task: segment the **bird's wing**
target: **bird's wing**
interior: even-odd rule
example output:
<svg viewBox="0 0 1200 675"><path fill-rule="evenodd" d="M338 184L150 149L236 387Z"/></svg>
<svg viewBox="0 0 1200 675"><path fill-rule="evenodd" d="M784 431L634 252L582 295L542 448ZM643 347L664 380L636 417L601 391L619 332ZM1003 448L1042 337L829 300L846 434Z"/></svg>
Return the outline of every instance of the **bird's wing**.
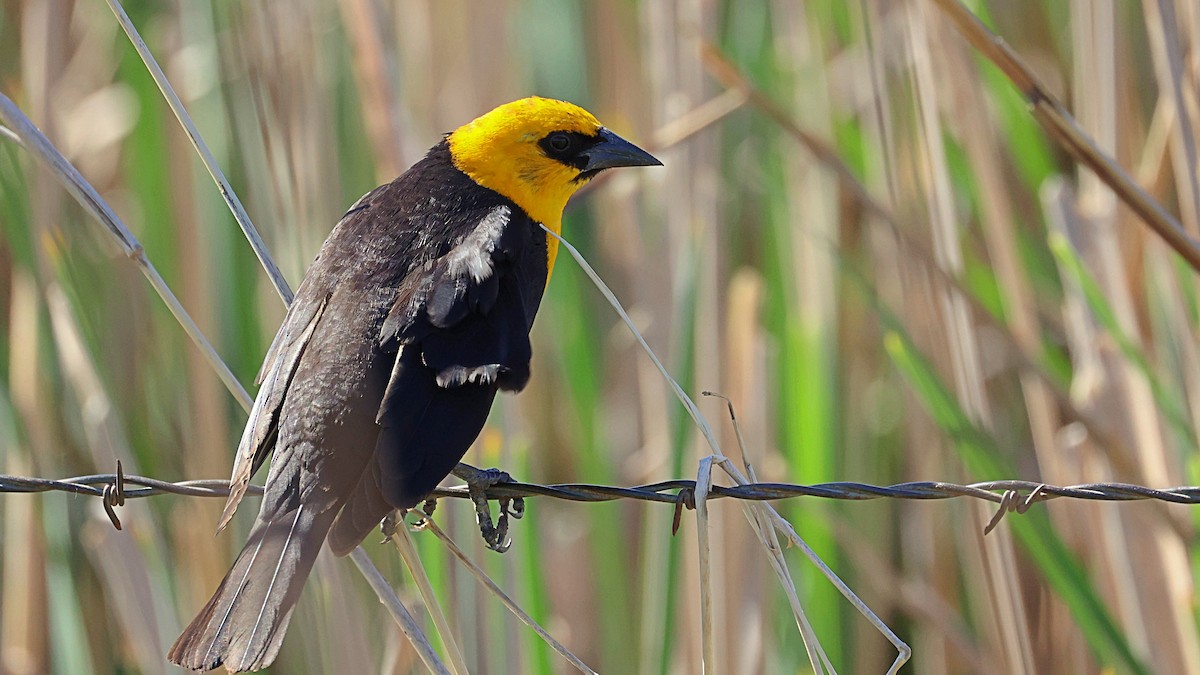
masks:
<svg viewBox="0 0 1200 675"><path fill-rule="evenodd" d="M448 253L412 271L404 280L379 336L382 350L396 354L377 418L380 429L374 456L332 528L329 541L335 553L345 554L367 535L390 509L412 507L452 470L480 432L498 389L520 390L528 380L530 356L529 331L546 282L546 238L535 235L535 226L524 213L502 205L489 209Z"/></svg>
<svg viewBox="0 0 1200 675"><path fill-rule="evenodd" d="M311 306L297 300L288 310L280 329L271 342L255 380L255 385L262 385L273 369L281 352L292 346L295 332L287 330L290 326L307 322L305 317L311 313ZM389 183L372 189L357 200L343 215L339 222L339 227L353 216L367 209L381 192L388 188ZM301 299L304 295L304 285L309 282L307 275L294 296ZM306 316L293 316L298 314Z"/></svg>
<svg viewBox="0 0 1200 675"><path fill-rule="evenodd" d="M329 296L325 295L314 302L299 301L291 308L285 321L276 336L274 343L281 346L267 368L240 441L230 482L230 494L218 525L218 531L224 528L235 513L252 476L269 455L278 432L279 415L288 389L303 354L324 312Z"/></svg>
<svg viewBox="0 0 1200 675"><path fill-rule="evenodd" d="M469 233L446 254L411 272L402 283L396 300L381 329L380 342L385 352L403 345L419 346L422 364L434 371L438 387L452 388L467 384L495 385L508 390L521 390L528 379L530 352L528 335L545 280L545 244L533 236L534 226L525 214L503 204L488 210ZM395 382L389 388L380 411L381 424L386 417Z"/></svg>
<svg viewBox="0 0 1200 675"><path fill-rule="evenodd" d="M238 447L230 482L230 493L217 528L219 533L233 516L255 472L259 469L274 448L280 411L299 362L322 315L330 295L329 291L312 293L306 292L306 285L313 283L312 275L308 275L297 290L293 304L289 307L281 326L269 347L255 381L260 387ZM366 193L349 208L338 223L339 228L351 218L357 218L388 185L382 185Z"/></svg>

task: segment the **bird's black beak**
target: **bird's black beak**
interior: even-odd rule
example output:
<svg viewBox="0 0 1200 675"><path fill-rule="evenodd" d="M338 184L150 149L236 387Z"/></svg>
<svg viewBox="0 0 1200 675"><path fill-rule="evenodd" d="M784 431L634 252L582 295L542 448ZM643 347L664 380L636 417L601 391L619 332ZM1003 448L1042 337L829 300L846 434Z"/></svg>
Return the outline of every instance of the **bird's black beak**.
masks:
<svg viewBox="0 0 1200 675"><path fill-rule="evenodd" d="M582 168L582 175L592 176L604 169L620 167L645 166L662 166L661 162L647 152L603 127L599 132L599 142L580 154L586 161Z"/></svg>

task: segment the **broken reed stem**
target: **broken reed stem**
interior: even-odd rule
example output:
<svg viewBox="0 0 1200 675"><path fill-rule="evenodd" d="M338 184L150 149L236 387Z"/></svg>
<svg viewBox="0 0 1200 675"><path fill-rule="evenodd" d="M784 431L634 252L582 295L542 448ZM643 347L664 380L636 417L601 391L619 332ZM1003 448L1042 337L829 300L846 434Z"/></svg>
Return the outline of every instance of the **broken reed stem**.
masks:
<svg viewBox="0 0 1200 675"><path fill-rule="evenodd" d="M714 620L710 534L707 499L712 483L712 462L716 457L711 455L700 460L694 494L697 528L698 562L700 582L700 595L702 646L702 673L716 673L715 645L713 624Z"/></svg>
<svg viewBox="0 0 1200 675"><path fill-rule="evenodd" d="M781 549L775 528L771 524L768 514L762 509L743 509L744 513L752 529L768 554L768 560L783 588L802 638L811 667L815 675L822 675L826 672L835 673L836 669L832 665L799 600L797 591ZM753 483L757 483L759 479L749 461L746 446L736 414L732 400L720 393L702 390L701 395L715 397L725 401L747 478Z"/></svg>

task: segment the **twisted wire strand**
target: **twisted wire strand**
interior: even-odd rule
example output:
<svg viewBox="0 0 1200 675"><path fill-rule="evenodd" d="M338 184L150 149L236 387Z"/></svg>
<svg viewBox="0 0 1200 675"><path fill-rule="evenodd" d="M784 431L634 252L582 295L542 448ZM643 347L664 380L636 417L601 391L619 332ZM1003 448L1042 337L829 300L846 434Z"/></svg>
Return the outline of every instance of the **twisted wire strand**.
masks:
<svg viewBox="0 0 1200 675"><path fill-rule="evenodd" d="M908 482L884 486L852 482L832 482L809 485L767 482L738 486L712 486L707 498L769 501L803 497L858 501L885 498L915 500L934 500L968 497L1000 504L1010 492L1035 494L1035 502L1063 498L1116 502L1150 500L1181 504L1200 504L1200 487L1192 486L1158 489L1123 483L1097 483L1061 486L1021 480L1002 480L965 484L931 481ZM132 499L167 494L202 497L224 497L228 495L228 481L215 479L170 482L146 477L117 473L77 476L58 480L0 474L0 493L66 492L88 496ZM543 485L517 482L497 484L485 490L487 498L493 500L527 497L543 497L581 502L602 502L622 499L677 504L681 494L695 491L695 480L679 479L631 487L582 484ZM430 496L440 498L470 498L465 487L438 488ZM262 487L251 485L248 494L262 494Z"/></svg>

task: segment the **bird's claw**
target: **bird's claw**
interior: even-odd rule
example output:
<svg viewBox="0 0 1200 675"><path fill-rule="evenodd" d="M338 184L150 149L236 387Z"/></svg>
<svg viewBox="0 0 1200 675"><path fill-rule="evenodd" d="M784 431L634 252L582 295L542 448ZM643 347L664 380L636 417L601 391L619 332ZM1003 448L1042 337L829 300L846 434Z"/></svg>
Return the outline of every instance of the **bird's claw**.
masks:
<svg viewBox="0 0 1200 675"><path fill-rule="evenodd" d="M380 543L385 544L390 542L394 536L400 523L403 522L404 512L397 510L391 510L380 522L380 528L384 538Z"/></svg>
<svg viewBox="0 0 1200 675"><path fill-rule="evenodd" d="M489 549L501 553L505 552L511 547L511 540L508 536L509 518L520 519L525 513L524 499L520 497L515 498L505 497L498 498L499 508L499 516L497 522L493 523L487 496L487 490L496 484L516 482L507 472L494 468L484 470L460 463L453 473L466 482L470 498L475 507L477 519L481 534Z"/></svg>

